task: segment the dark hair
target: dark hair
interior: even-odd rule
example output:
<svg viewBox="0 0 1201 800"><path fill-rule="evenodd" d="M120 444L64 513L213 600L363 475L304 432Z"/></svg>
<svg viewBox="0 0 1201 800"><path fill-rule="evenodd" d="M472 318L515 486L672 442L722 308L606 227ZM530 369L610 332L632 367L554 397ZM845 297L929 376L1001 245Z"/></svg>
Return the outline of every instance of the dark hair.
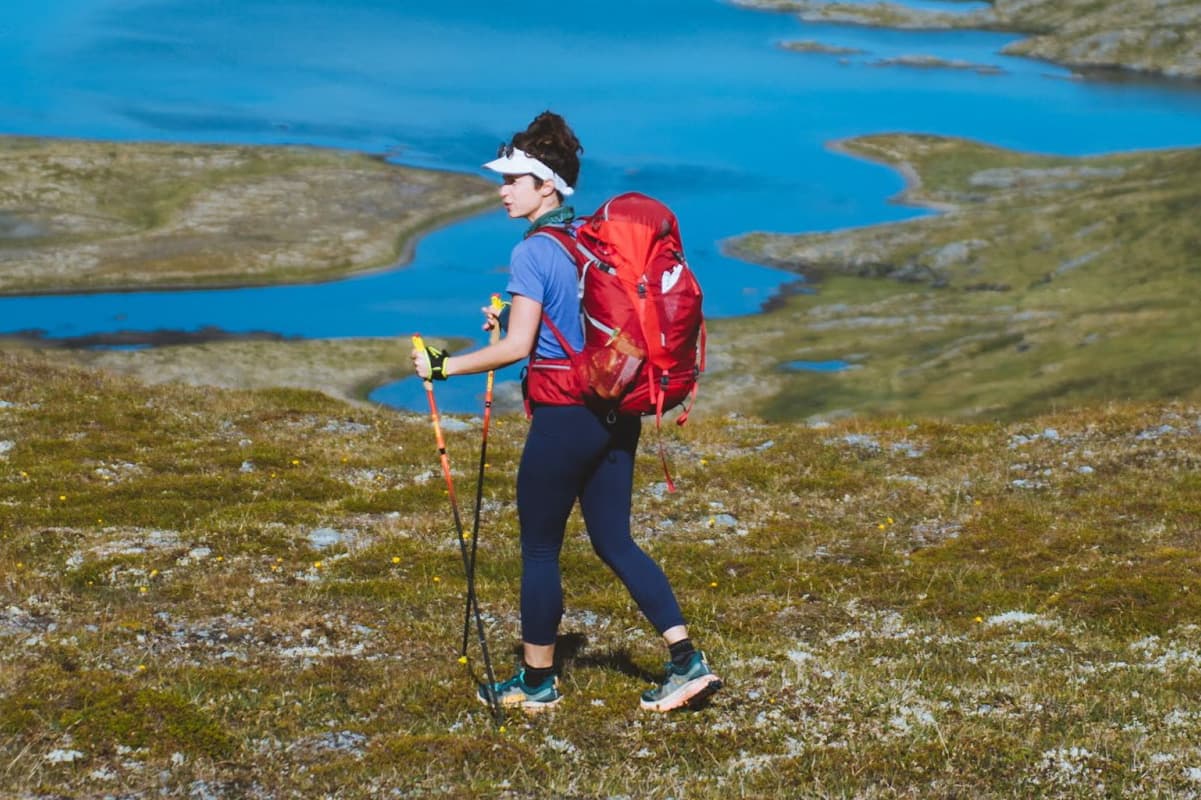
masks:
<svg viewBox="0 0 1201 800"><path fill-rule="evenodd" d="M578 181L580 163L578 154L584 151L574 133L562 117L548 110L541 113L530 123L524 131L514 134L511 141L512 145L549 166L574 189Z"/></svg>

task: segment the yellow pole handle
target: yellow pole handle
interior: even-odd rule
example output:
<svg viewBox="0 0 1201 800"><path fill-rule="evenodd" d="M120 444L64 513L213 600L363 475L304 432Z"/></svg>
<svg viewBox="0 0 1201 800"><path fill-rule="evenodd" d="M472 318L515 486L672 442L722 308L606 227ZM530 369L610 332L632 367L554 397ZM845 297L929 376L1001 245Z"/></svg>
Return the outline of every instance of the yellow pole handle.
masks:
<svg viewBox="0 0 1201 800"><path fill-rule="evenodd" d="M498 315L504 310L505 304L498 293L491 296L491 307ZM490 343L495 344L500 340L500 328L499 319L490 332Z"/></svg>
<svg viewBox="0 0 1201 800"><path fill-rule="evenodd" d="M425 349L424 341L420 334L413 334L411 338L414 348L422 352L426 359L427 363L427 370L431 370L431 377L423 379L426 390L432 390L432 366L429 361L428 354Z"/></svg>

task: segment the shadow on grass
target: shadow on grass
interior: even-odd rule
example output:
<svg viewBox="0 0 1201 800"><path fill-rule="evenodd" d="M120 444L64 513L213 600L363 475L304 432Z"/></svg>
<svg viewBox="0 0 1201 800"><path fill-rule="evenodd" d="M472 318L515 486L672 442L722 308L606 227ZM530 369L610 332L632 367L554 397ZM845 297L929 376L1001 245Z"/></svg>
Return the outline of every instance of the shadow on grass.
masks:
<svg viewBox="0 0 1201 800"><path fill-rule="evenodd" d="M587 644L587 637L582 634L567 634L559 637L556 647L556 660L560 662L569 662L577 668L611 670L647 683L656 683L661 676L651 672L635 663L626 649L613 649L595 652L582 652Z"/></svg>
<svg viewBox="0 0 1201 800"><path fill-rule="evenodd" d="M567 667L590 669L608 669L648 683L656 683L662 678L661 674L650 671L636 664L625 649L609 650L602 652L585 652L588 642L587 636L581 633L568 633L557 636L555 650L555 668L561 676ZM508 653L518 666L522 662L522 644L518 642L508 649Z"/></svg>

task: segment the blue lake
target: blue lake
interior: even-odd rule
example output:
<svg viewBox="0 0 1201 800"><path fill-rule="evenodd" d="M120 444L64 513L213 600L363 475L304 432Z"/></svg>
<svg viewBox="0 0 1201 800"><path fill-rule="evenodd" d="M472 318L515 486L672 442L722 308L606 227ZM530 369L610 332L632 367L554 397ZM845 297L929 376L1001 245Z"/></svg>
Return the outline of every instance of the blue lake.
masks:
<svg viewBox="0 0 1201 800"><path fill-rule="evenodd" d="M783 365L785 369L797 371L825 373L831 373L840 372L856 368L855 364L842 360L811 361L809 360L796 360Z"/></svg>
<svg viewBox="0 0 1201 800"><path fill-rule="evenodd" d="M1182 84L1081 82L1054 65L999 55L1014 36L981 32L911 32L801 23L794 16L750 11L706 0L614 1L603 7L538 0L513 5L471 0L449 6L354 0L11 0L0 20L0 109L6 133L126 140L314 144L387 154L399 163L475 173L500 142L546 107L566 115L586 147L576 206L586 212L614 191L641 190L667 200L679 214L689 256L706 290L706 312L713 317L755 313L791 275L724 258L720 240L749 230L821 231L902 219L925 212L888 202L903 186L896 172L829 151L831 140L886 130L964 136L1023 150L1071 155L1201 144L1201 93ZM478 335L479 306L503 286L506 256L524 228L497 211L452 225L423 238L407 266L328 284L257 289L1 298L0 333L36 329L56 338L127 329L270 331L291 336ZM873 62L903 55L924 55L999 67L999 74L873 66ZM439 387L448 410L476 411L482 384L466 379ZM780 42L807 38L864 51L849 58L785 51ZM425 403L419 387L408 381L376 392L379 401L418 409ZM914 0L922 8L971 9L974 3Z"/></svg>

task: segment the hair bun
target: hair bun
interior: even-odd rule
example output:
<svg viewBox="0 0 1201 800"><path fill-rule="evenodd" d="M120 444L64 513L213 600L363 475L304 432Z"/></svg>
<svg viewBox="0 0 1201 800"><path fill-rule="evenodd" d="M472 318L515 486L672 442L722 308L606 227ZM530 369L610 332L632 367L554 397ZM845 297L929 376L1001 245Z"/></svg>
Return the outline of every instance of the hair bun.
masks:
<svg viewBox="0 0 1201 800"><path fill-rule="evenodd" d="M579 154L583 152L583 147L563 117L548 110L541 113L529 124L525 130L514 135L512 139L512 145L546 164L573 187L577 184L579 172Z"/></svg>

